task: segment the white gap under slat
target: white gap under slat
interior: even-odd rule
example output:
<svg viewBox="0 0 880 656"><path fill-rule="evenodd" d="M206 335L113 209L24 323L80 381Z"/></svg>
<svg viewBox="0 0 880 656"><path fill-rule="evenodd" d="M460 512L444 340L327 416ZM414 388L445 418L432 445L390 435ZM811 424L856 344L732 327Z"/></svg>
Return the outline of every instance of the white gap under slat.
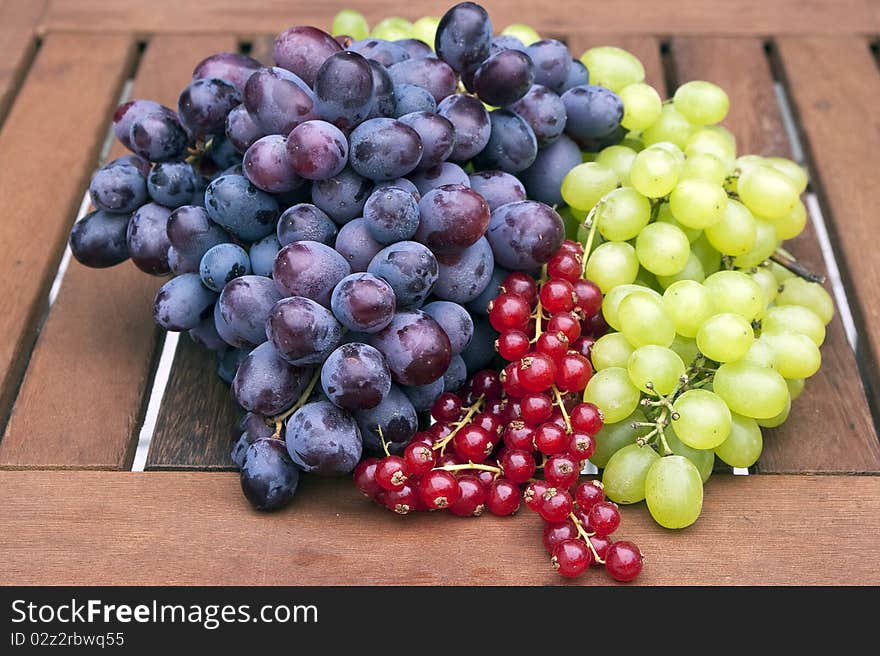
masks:
<svg viewBox="0 0 880 656"><path fill-rule="evenodd" d="M62 281L69 266L72 254L69 244L66 244L64 252L48 295L48 303L50 307L54 304L60 290ZM76 217L75 222L79 221L88 213L90 206L90 196L88 190L86 190Z"/></svg>
<svg viewBox="0 0 880 656"><path fill-rule="evenodd" d="M146 413L139 435L134 459L132 464L131 471L138 472L144 471L151 442L154 432L159 411L169 379L172 365L179 340L180 333L174 332L166 332L161 354L154 378Z"/></svg>

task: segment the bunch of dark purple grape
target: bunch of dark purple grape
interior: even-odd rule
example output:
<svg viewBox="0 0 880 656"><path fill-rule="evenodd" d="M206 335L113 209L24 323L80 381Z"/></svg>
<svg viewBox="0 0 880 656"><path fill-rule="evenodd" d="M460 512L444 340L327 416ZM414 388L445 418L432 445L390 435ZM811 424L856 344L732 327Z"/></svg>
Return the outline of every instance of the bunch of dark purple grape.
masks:
<svg viewBox="0 0 880 656"><path fill-rule="evenodd" d="M131 258L136 266L156 276L174 275L156 294L155 321L168 331L187 331L195 341L218 353L219 371L246 412L243 434L233 451L246 495L258 509L284 506L294 494L300 471L335 476L351 472L365 452L400 451L418 429L417 412L427 410L443 392L457 389L469 374L491 363L495 334L485 317L488 303L509 271L535 271L558 250L566 234L562 219L549 205L561 204L560 183L568 170L582 161L581 150L593 150L621 139L622 102L610 90L588 85L588 72L560 41L544 40L526 46L510 36L495 37L487 11L468 1L451 8L440 22L434 47L412 39L398 41L336 39L314 27L292 27L276 37L273 68L241 54L220 53L199 63L175 110L144 99L122 104L114 116L114 133L132 152L97 171L89 187L96 210L74 226L69 240L75 258L92 267L107 267Z"/></svg>

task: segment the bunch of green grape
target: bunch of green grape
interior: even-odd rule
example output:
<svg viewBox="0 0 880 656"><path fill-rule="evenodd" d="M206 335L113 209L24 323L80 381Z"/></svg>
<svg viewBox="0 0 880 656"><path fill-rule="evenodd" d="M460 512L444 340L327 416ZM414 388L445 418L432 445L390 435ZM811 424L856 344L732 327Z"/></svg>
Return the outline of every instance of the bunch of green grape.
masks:
<svg viewBox="0 0 880 656"><path fill-rule="evenodd" d="M665 528L682 528L694 523L701 513L704 484L712 473L716 456L729 466L747 468L762 454L762 429L783 424L808 378L821 367L820 347L833 314L833 301L821 285L793 274L790 256L780 249L783 240L799 235L808 215L800 196L808 185L805 170L786 158L737 155L734 135L720 125L730 105L723 89L703 80L681 85L671 100L663 102L656 90L644 82L644 67L633 55L617 48L589 49L583 57L593 83L608 87L624 100L623 141L590 155L566 175L561 189L568 220L580 222L578 233L586 252L585 273L604 292L603 315L612 331L597 340L591 352L596 373L584 393L584 400L595 403L604 412L605 428L596 436L597 450L591 462L602 468L607 497L622 504L645 500L652 517Z"/></svg>

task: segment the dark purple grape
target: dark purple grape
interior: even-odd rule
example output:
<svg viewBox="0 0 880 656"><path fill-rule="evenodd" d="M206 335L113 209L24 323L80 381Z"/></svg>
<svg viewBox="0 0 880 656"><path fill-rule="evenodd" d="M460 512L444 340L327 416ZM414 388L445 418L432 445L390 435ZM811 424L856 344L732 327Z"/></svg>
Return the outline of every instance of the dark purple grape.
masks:
<svg viewBox="0 0 880 656"><path fill-rule="evenodd" d="M388 70L390 76L395 85L406 84L412 84L424 88L430 92L434 99L438 103L455 92L457 85L457 77L454 70L443 60L433 57L425 58L411 59L392 65Z"/></svg>
<svg viewBox="0 0 880 656"><path fill-rule="evenodd" d="M382 437L391 453L399 453L412 438L418 429L418 421L415 409L400 387L393 385L381 403L373 408L354 412L353 416L359 428L363 441L364 449L371 453L384 455L382 444ZM379 429L383 432L380 438Z"/></svg>
<svg viewBox="0 0 880 656"><path fill-rule="evenodd" d="M249 250L249 257L253 274L261 276L271 276L274 265L274 261L281 246L278 239L275 235L268 235L268 236L252 244Z"/></svg>
<svg viewBox="0 0 880 656"><path fill-rule="evenodd" d="M147 187L150 196L155 202L170 208L178 208L188 204L200 186L199 177L188 162L166 162L157 164L153 167L147 180Z"/></svg>
<svg viewBox="0 0 880 656"><path fill-rule="evenodd" d="M273 232L279 213L279 207L275 198L253 185L246 177L237 175L224 175L214 179L209 185L205 193L205 203L208 214L213 221L245 241L255 241Z"/></svg>
<svg viewBox="0 0 880 656"><path fill-rule="evenodd" d="M511 49L502 51L490 57L479 66L474 74L473 87L479 98L490 105L505 106L517 101L527 93L534 82L535 74L531 59L524 53L518 50Z"/></svg>
<svg viewBox="0 0 880 656"><path fill-rule="evenodd" d="M354 342L343 344L331 353L323 365L321 373L321 385L329 400L340 408L351 410L360 410L374 407L380 403L390 390L391 384L390 372L381 353L371 346L363 343Z"/></svg>
<svg viewBox="0 0 880 656"><path fill-rule="evenodd" d="M423 306L422 311L432 316L446 333L450 340L452 354L457 355L469 344L473 334L473 320L467 310L459 304L446 301L434 301Z"/></svg>
<svg viewBox="0 0 880 656"><path fill-rule="evenodd" d="M312 91L303 80L284 68L262 68L251 76L246 85L243 97L245 106L257 126L266 134L279 134L286 135L300 123L318 118L315 108L316 99Z"/></svg>
<svg viewBox="0 0 880 656"><path fill-rule="evenodd" d="M278 252L273 271L273 278L278 288L284 296L302 296L329 308L331 295L335 285L351 272L349 265L345 258L328 245L314 241L299 241L285 246Z"/></svg>
<svg viewBox="0 0 880 656"><path fill-rule="evenodd" d="M270 193L282 193L294 190L303 184L303 179L297 175L288 159L288 149L287 140L282 135L269 135L256 140L247 150L243 159L243 169L245 177L257 188Z"/></svg>
<svg viewBox="0 0 880 656"><path fill-rule="evenodd" d="M423 170L419 170L411 174L409 178L416 187L420 195L423 196L431 191L447 185L454 185L470 187L470 182L468 174L459 166L450 162L444 162L434 167Z"/></svg>
<svg viewBox="0 0 880 656"><path fill-rule="evenodd" d="M209 173L208 177L212 177L218 171L223 171L236 166L241 168L242 156L233 143L226 137L225 133L222 132L211 137L205 149L205 156L201 161L197 168L204 168L213 162L214 167Z"/></svg>
<svg viewBox="0 0 880 656"><path fill-rule="evenodd" d="M497 54L502 51L507 50L517 50L522 52L526 52L526 45L523 44L521 40L514 36L502 34L493 38L490 47L490 56Z"/></svg>
<svg viewBox="0 0 880 656"><path fill-rule="evenodd" d="M496 354L494 344L499 335L490 325L487 318L479 316L474 318L474 336L467 348L460 354L467 367L468 373L472 374L489 366Z"/></svg>
<svg viewBox="0 0 880 656"><path fill-rule="evenodd" d="M412 241L403 241L386 247L377 253L369 264L367 271L386 280L395 292L398 309L418 308L431 292L438 278L438 267L436 257L425 245Z"/></svg>
<svg viewBox="0 0 880 656"><path fill-rule="evenodd" d="M429 411L444 390L444 381L442 377L426 385L414 386L400 386L401 391L404 393L417 412Z"/></svg>
<svg viewBox="0 0 880 656"><path fill-rule="evenodd" d="M207 288L220 293L227 283L234 279L251 273L251 266L247 251L235 244L228 243L215 246L208 250L201 260L199 272L202 282Z"/></svg>
<svg viewBox="0 0 880 656"><path fill-rule="evenodd" d="M323 180L339 175L346 166L348 155L348 141L340 129L325 121L316 120L303 123L296 127L287 138L287 159L294 172L303 178L311 180Z"/></svg>
<svg viewBox="0 0 880 656"><path fill-rule="evenodd" d="M168 260L168 251L170 244L167 235L167 224L171 210L155 203L148 203L139 208L129 219L126 237L129 255L137 267L144 271L153 275L164 275L170 272L170 268Z"/></svg>
<svg viewBox="0 0 880 656"><path fill-rule="evenodd" d="M373 81L374 103L369 114L369 118L383 117L395 117L396 100L394 87L394 83L385 67L378 62L372 59L368 59L373 75Z"/></svg>
<svg viewBox="0 0 880 656"><path fill-rule="evenodd" d="M444 386L444 392L455 392L467 381L467 367L465 362L460 355L455 355L451 360L450 364L443 376Z"/></svg>
<svg viewBox="0 0 880 656"><path fill-rule="evenodd" d="M583 152L587 152L596 153L610 146L619 144L626 136L628 132L625 128L619 126L609 134L602 137L580 137L570 134L568 135L576 142Z"/></svg>
<svg viewBox="0 0 880 656"><path fill-rule="evenodd" d="M561 218L550 206L534 201L522 201L505 205L493 211L488 231L486 235L498 264L508 269L530 271L546 263L559 248L564 240L564 225Z"/></svg>
<svg viewBox="0 0 880 656"><path fill-rule="evenodd" d="M361 435L357 425L350 414L327 401L320 401L306 404L287 420L286 433L286 442L288 451L295 464L307 472L324 476L338 476L349 474L360 460L363 449Z"/></svg>
<svg viewBox="0 0 880 656"><path fill-rule="evenodd" d="M215 307L215 323L218 332L225 341L235 347L258 345L266 341L265 325L272 307L281 297L271 280L262 276L248 275L235 278L225 285Z"/></svg>
<svg viewBox="0 0 880 656"><path fill-rule="evenodd" d="M414 129L419 136L422 146L422 156L417 168L421 170L435 167L447 159L451 154L454 146L455 136L454 126L449 120L437 114L425 111L402 115L398 120Z"/></svg>
<svg viewBox="0 0 880 656"><path fill-rule="evenodd" d="M294 296L280 300L272 308L265 325L265 332L273 346L284 359L296 365L320 364L340 344L342 331L341 326L327 309L307 298Z"/></svg>
<svg viewBox="0 0 880 656"><path fill-rule="evenodd" d="M116 164L112 162L96 171L90 182L89 191L93 203L97 209L115 213L130 214L147 201L147 184L144 174L135 165L124 163Z"/></svg>
<svg viewBox="0 0 880 656"><path fill-rule="evenodd" d="M149 114L158 113L165 113L176 118L174 111L152 100L139 99L120 104L113 114L113 132L118 141L131 150L135 150L131 141L131 125Z"/></svg>
<svg viewBox="0 0 880 656"><path fill-rule="evenodd" d="M435 47L437 55L448 63L454 69L459 72L477 66L488 57L493 33L492 24L488 14L484 8L472 2L464 2L456 5L448 10L441 19L436 32Z"/></svg>
<svg viewBox="0 0 880 656"><path fill-rule="evenodd" d="M359 54L365 58L375 60L383 66L388 67L411 58L406 48L397 43L381 39L375 39L371 38L353 42L348 48L348 50Z"/></svg>
<svg viewBox="0 0 880 656"><path fill-rule="evenodd" d="M404 48L411 58L416 58L433 57L436 55L430 45L418 39L412 38L402 39L394 41L394 43Z"/></svg>
<svg viewBox="0 0 880 656"><path fill-rule="evenodd" d="M478 168L487 169L498 169L513 173L517 173L526 169L533 163L537 155L537 143L535 135L528 123L518 115L508 110L499 109L490 113L491 135L486 147L475 157L474 162Z"/></svg>
<svg viewBox="0 0 880 656"><path fill-rule="evenodd" d="M230 347L222 338L217 331L213 316L212 308L205 317L194 327L189 330L188 334L192 341L206 349L213 351L225 351Z"/></svg>
<svg viewBox="0 0 880 656"><path fill-rule="evenodd" d="M315 108L319 117L347 131L352 129L368 117L375 101L372 67L365 58L354 52L343 51L332 55L324 63L318 72L314 88L317 99Z"/></svg>
<svg viewBox="0 0 880 656"><path fill-rule="evenodd" d="M438 266L439 274L437 283L432 291L437 298L458 303L466 303L474 299L483 291L490 281L494 265L492 251L485 237L481 237L476 243L458 254L438 257Z"/></svg>
<svg viewBox="0 0 880 656"><path fill-rule="evenodd" d="M357 218L343 226L336 237L335 248L344 258L348 263L352 272L365 272L372 258L385 246L373 238L363 218Z"/></svg>
<svg viewBox="0 0 880 656"><path fill-rule="evenodd" d="M312 375L312 368L303 368L295 366L285 361L269 342L264 342L251 351L239 367L232 383L232 391L236 400L244 409L261 415L268 416L279 414L293 405L306 388Z"/></svg>
<svg viewBox="0 0 880 656"><path fill-rule="evenodd" d="M446 255L458 254L473 244L483 236L489 224L490 211L487 202L477 193L465 185L445 185L424 194L419 204L420 221L415 238L436 253Z"/></svg>
<svg viewBox="0 0 880 656"><path fill-rule="evenodd" d="M373 189L373 182L359 175L352 168L348 167L338 175L326 180L317 181L312 185L311 192L312 203L322 210L337 224L343 224L361 215L365 203Z"/></svg>
<svg viewBox="0 0 880 656"><path fill-rule="evenodd" d="M241 95L235 86L221 79L194 79L181 93L178 100L178 112L182 121L190 130L194 134L201 137L224 131L227 116L233 108L240 104L242 100Z"/></svg>
<svg viewBox="0 0 880 656"><path fill-rule="evenodd" d="M572 56L565 44L555 39L546 39L530 44L525 51L533 61L535 70L535 83L549 88L554 91L560 91L568 77L571 66Z"/></svg>
<svg viewBox="0 0 880 656"><path fill-rule="evenodd" d="M336 238L337 230L336 226L324 212L312 204L300 203L289 208L283 212L279 220L277 230L277 240L281 247L299 241L313 241L322 243L329 246L333 244Z"/></svg>
<svg viewBox="0 0 880 656"><path fill-rule="evenodd" d="M563 94L562 99L567 113L566 134L577 140L600 138L611 134L620 127L624 109L623 104L619 97L612 91L603 87L586 85L574 87Z"/></svg>
<svg viewBox="0 0 880 656"><path fill-rule="evenodd" d="M490 138L491 132L491 126L489 114L483 105L477 98L464 94L454 94L440 102L437 110L440 115L450 120L455 129L455 145L450 158L454 161L466 161L471 159L484 149Z"/></svg>
<svg viewBox="0 0 880 656"><path fill-rule="evenodd" d="M396 179L376 184L373 190L388 189L386 188L394 187L402 189L411 194L417 203L420 201L421 196L415 184L407 178L398 178Z"/></svg>
<svg viewBox="0 0 880 656"><path fill-rule="evenodd" d="M330 35L315 27L303 26L294 26L279 34L275 41L273 54L276 65L294 73L309 85L314 86L319 69L330 56L341 51L341 47Z"/></svg>
<svg viewBox="0 0 880 656"><path fill-rule="evenodd" d="M527 199L525 188L518 178L507 172L495 170L473 172L469 177L471 188L485 199L491 211L505 204Z"/></svg>
<svg viewBox="0 0 880 656"><path fill-rule="evenodd" d="M442 376L448 367L452 356L449 338L440 326L433 318L421 311L405 311L396 313L387 327L370 337L370 344L376 348L384 355L394 381L406 385L422 385L430 383Z"/></svg>
<svg viewBox="0 0 880 656"><path fill-rule="evenodd" d="M365 204L363 220L367 229L372 237L380 244L386 245L412 238L419 226L419 205L411 193L403 189L394 187L388 187L381 189L375 190Z"/></svg>
<svg viewBox="0 0 880 656"><path fill-rule="evenodd" d="M581 150L575 142L564 134L554 143L540 150L536 159L532 166L520 173L520 177L528 192L528 197L551 206L564 204L560 190L563 179L570 170L582 162Z"/></svg>
<svg viewBox="0 0 880 656"><path fill-rule="evenodd" d="M213 307L218 295L203 285L199 276L193 273L186 273L173 278L161 287L155 298L154 305L154 318L157 324L167 330L176 332L193 329L204 319L211 316Z"/></svg>
<svg viewBox="0 0 880 656"><path fill-rule="evenodd" d="M244 87L251 74L263 66L255 59L243 54L231 52L222 52L210 56L201 61L195 68L192 76L193 80L218 78L225 81L235 87L239 93L243 93Z"/></svg>
<svg viewBox="0 0 880 656"><path fill-rule="evenodd" d="M239 467L243 465L246 452L250 445L261 439L268 439L272 437L275 429L269 427L262 416L248 412L243 417L239 423L239 428L242 432L240 438L235 444L230 455L232 461ZM284 452L287 453L285 447Z"/></svg>
<svg viewBox="0 0 880 656"><path fill-rule="evenodd" d="M243 493L254 508L261 511L272 511L285 506L292 500L299 482L299 470L288 453L286 443L281 440L264 438L258 440L249 446L241 463L240 482Z"/></svg>
<svg viewBox="0 0 880 656"><path fill-rule="evenodd" d="M167 237L177 256L189 263L189 271L196 271L205 252L217 244L228 242L230 238L226 231L211 220L205 208L187 205L178 208L171 213L167 222Z"/></svg>
<svg viewBox="0 0 880 656"><path fill-rule="evenodd" d="M475 298L466 304L466 307L470 312L488 316L488 304L497 297L501 292L502 283L509 273L508 270L498 265L495 265L490 280L482 292Z"/></svg>
<svg viewBox="0 0 880 656"><path fill-rule="evenodd" d="M540 148L556 141L564 131L566 123L566 109L561 97L546 87L539 85L534 85L525 96L508 108L524 119L532 129Z"/></svg>
<svg viewBox="0 0 880 656"><path fill-rule="evenodd" d="M584 64L579 59L572 59L571 66L565 82L557 92L561 94L576 86L589 85L589 72Z"/></svg>
<svg viewBox="0 0 880 656"><path fill-rule="evenodd" d="M427 112L436 112L437 104L430 92L422 87L411 84L399 84L394 87L395 101L395 107L392 116L399 118L410 113L422 111Z"/></svg>
<svg viewBox="0 0 880 656"><path fill-rule="evenodd" d="M244 153L255 141L261 137L265 136L265 132L255 123L243 103L231 110L226 120L225 133L227 137L234 146L240 153Z"/></svg>
<svg viewBox="0 0 880 656"><path fill-rule="evenodd" d="M113 160L104 166L107 166L131 165L136 167L145 177L149 176L152 165L149 161L138 155L134 154L127 154Z"/></svg>
<svg viewBox="0 0 880 656"><path fill-rule="evenodd" d="M185 151L188 141L187 135L174 112L163 107L161 111L147 113L137 118L131 123L129 141L131 150L141 157L153 162L160 162L175 159L181 156Z"/></svg>
<svg viewBox="0 0 880 656"><path fill-rule="evenodd" d="M104 268L116 265L128 259L129 255L126 236L130 216L98 210L90 213L74 224L69 237L69 243L73 256L81 263L92 268Z"/></svg>
<svg viewBox="0 0 880 656"><path fill-rule="evenodd" d="M401 177L415 169L421 159L423 149L418 133L412 128L398 120L387 118L376 118L365 121L352 131L350 138L350 164L355 171L366 178L383 181Z"/></svg>
<svg viewBox="0 0 880 656"><path fill-rule="evenodd" d="M369 273L361 272L349 275L338 284L334 290L331 299L332 312L338 321L349 330L368 334L378 332L389 324L396 310L396 297L392 288L385 280Z"/></svg>
<svg viewBox="0 0 880 656"><path fill-rule="evenodd" d="M235 376L241 364L247 357L253 349L251 346L242 348L228 348L225 350L219 350L216 354L216 360L217 364L216 369L218 377L228 385L232 385ZM215 318L217 313L217 307L215 304Z"/></svg>

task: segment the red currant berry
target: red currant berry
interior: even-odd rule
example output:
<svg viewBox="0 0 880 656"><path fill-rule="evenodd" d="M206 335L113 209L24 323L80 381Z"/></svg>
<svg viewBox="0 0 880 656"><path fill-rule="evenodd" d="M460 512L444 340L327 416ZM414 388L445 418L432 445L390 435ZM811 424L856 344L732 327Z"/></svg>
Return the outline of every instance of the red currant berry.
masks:
<svg viewBox="0 0 880 656"><path fill-rule="evenodd" d="M488 432L492 438L492 441L497 443L497 437L500 435L502 426L502 419L497 415L491 414L487 412L482 412L474 416L471 423L482 428Z"/></svg>
<svg viewBox="0 0 880 656"><path fill-rule="evenodd" d="M564 430L568 429L564 417L559 409L554 409L554 410L548 423L552 423L555 424Z"/></svg>
<svg viewBox="0 0 880 656"><path fill-rule="evenodd" d="M574 407L570 413L571 426L577 431L591 435L595 435L600 431L603 426L603 416L600 409L593 403L585 402L587 403L580 403Z"/></svg>
<svg viewBox="0 0 880 656"><path fill-rule="evenodd" d="M572 284L566 280L557 278L553 278L544 283L539 293L540 301L545 311L551 314L555 314L559 312L566 312L570 310L574 307L574 290Z"/></svg>
<svg viewBox="0 0 880 656"><path fill-rule="evenodd" d="M473 376L470 383L472 394L477 397L482 396L488 401L502 399L503 390L498 372L492 370L486 369L476 372Z"/></svg>
<svg viewBox="0 0 880 656"><path fill-rule="evenodd" d="M486 489L490 486L495 479L496 475L494 472L483 470L474 470L471 475L475 476ZM497 466L496 462L489 460L485 464L492 466Z"/></svg>
<svg viewBox="0 0 880 656"><path fill-rule="evenodd" d="M503 369L501 375L501 379L504 390L510 398L520 398L529 392L522 386L519 375L519 363L512 362Z"/></svg>
<svg viewBox="0 0 880 656"><path fill-rule="evenodd" d="M570 345L570 349L589 359L591 356L591 351L596 339L590 336L582 336Z"/></svg>
<svg viewBox="0 0 880 656"><path fill-rule="evenodd" d="M593 530L589 522L588 512L584 511L579 508L575 508L573 512L582 526L584 530L588 533L592 533Z"/></svg>
<svg viewBox="0 0 880 656"><path fill-rule="evenodd" d="M530 452L524 450L512 449L507 449L499 459L499 464L503 471L505 477L515 483L524 483L534 475L536 468L536 463L534 458Z"/></svg>
<svg viewBox="0 0 880 656"><path fill-rule="evenodd" d="M427 431L420 431L415 434L412 439L410 443L420 443L432 448L436 437L431 432Z"/></svg>
<svg viewBox="0 0 880 656"><path fill-rule="evenodd" d="M486 495L486 491L482 483L476 476L469 474L465 474L458 478L458 497L456 501L449 506L449 511L454 515L463 517L474 516L478 516L483 513Z"/></svg>
<svg viewBox="0 0 880 656"><path fill-rule="evenodd" d="M439 457L436 461L435 468L442 468L448 465L465 464L450 450L445 453Z"/></svg>
<svg viewBox="0 0 880 656"><path fill-rule="evenodd" d="M545 394L530 394L523 397L520 401L522 412L522 419L528 424L535 426L543 423L549 419L553 410L553 405L550 397Z"/></svg>
<svg viewBox="0 0 880 656"><path fill-rule="evenodd" d="M526 325L530 317L531 309L528 302L522 297L512 293L502 293L490 302L488 318L492 327L500 333L514 329L520 329Z"/></svg>
<svg viewBox="0 0 880 656"><path fill-rule="evenodd" d="M584 246L574 240L566 239L560 247L557 252L561 252L573 254L578 255L583 255L584 251Z"/></svg>
<svg viewBox="0 0 880 656"><path fill-rule="evenodd" d="M504 415L507 407L507 403L506 399L496 399L488 402L484 407L484 412L497 417L503 422ZM500 378L499 380L499 386L500 384Z"/></svg>
<svg viewBox="0 0 880 656"><path fill-rule="evenodd" d="M582 271L582 261L580 256L576 254L565 252L561 249L547 262L547 269L548 273L551 278L561 278L573 283L579 279Z"/></svg>
<svg viewBox="0 0 880 656"><path fill-rule="evenodd" d="M403 454L403 458L405 462L405 470L408 476L415 477L419 477L430 471L435 465L435 451L430 447L421 442L412 442L404 448Z"/></svg>
<svg viewBox="0 0 880 656"><path fill-rule="evenodd" d="M527 507L534 512L538 512L538 509L543 502L543 494L549 489L549 485L544 480L537 480L528 484L524 490L523 497Z"/></svg>
<svg viewBox="0 0 880 656"><path fill-rule="evenodd" d="M565 540L578 538L578 532L576 527L570 519L564 522L555 524L545 524L543 532L543 542L546 549L552 553L555 547L560 543Z"/></svg>
<svg viewBox="0 0 880 656"><path fill-rule="evenodd" d="M383 457L379 462L376 471L376 483L385 490L399 490L406 484L407 478L404 458L394 455Z"/></svg>
<svg viewBox="0 0 880 656"><path fill-rule="evenodd" d="M545 354L555 361L565 356L569 349L570 345L567 337L562 331L555 332L544 332L538 338L535 345L535 350L540 353Z"/></svg>
<svg viewBox="0 0 880 656"><path fill-rule="evenodd" d="M594 454L596 446L595 441L589 434L578 432L574 432L569 438L568 452L576 461L581 462L590 458Z"/></svg>
<svg viewBox="0 0 880 656"><path fill-rule="evenodd" d="M461 414L462 406L461 398L451 392L447 392L440 395L431 408L431 415L439 422L453 422L458 420Z"/></svg>
<svg viewBox="0 0 880 656"><path fill-rule="evenodd" d="M519 508L520 500L520 495L518 486L512 482L504 478L495 479L487 491L486 506L490 513L499 516L505 516L513 514Z"/></svg>
<svg viewBox="0 0 880 656"><path fill-rule="evenodd" d="M405 485L401 488L396 490L390 490L385 493L384 502L385 507L398 514L405 515L412 511L416 510L418 505L418 497L417 493L413 487L409 485Z"/></svg>
<svg viewBox="0 0 880 656"><path fill-rule="evenodd" d="M605 557L605 564L607 572L616 580L622 582L631 581L637 577L642 570L644 559L638 547L632 542L621 540L611 544Z"/></svg>
<svg viewBox="0 0 880 656"><path fill-rule="evenodd" d="M567 489L572 487L576 483L579 476L579 470L578 463L567 455L557 455L549 458L545 465L544 474L545 478L550 485L554 487Z"/></svg>
<svg viewBox="0 0 880 656"><path fill-rule="evenodd" d="M534 439L535 429L524 424L524 422L518 420L508 423L504 431L502 438L504 445L509 449L530 451L534 451Z"/></svg>
<svg viewBox="0 0 880 656"><path fill-rule="evenodd" d="M541 353L533 353L520 360L517 366L518 380L520 384L527 392L541 392L550 388L556 378L556 366L551 357Z"/></svg>
<svg viewBox="0 0 880 656"><path fill-rule="evenodd" d="M581 325L579 320L572 312L562 313L553 315L548 322L546 330L553 333L561 332L565 334L570 343L574 342L581 336Z"/></svg>
<svg viewBox="0 0 880 656"><path fill-rule="evenodd" d="M592 553L585 543L581 540L565 540L556 546L553 551L551 562L555 570L561 575L567 578L575 578L584 572L590 565L592 558Z"/></svg>
<svg viewBox="0 0 880 656"><path fill-rule="evenodd" d="M377 458L366 458L357 465L353 473L354 481L357 488L364 494L369 497L373 497L382 489L376 481L376 472L379 461Z"/></svg>
<svg viewBox="0 0 880 656"><path fill-rule="evenodd" d="M573 289L576 297L575 306L578 308L585 318L589 319L597 315L601 308L603 298L600 288L594 283L588 280L581 279L573 282Z"/></svg>
<svg viewBox="0 0 880 656"><path fill-rule="evenodd" d="M381 490L375 495L374 495L373 499L378 505L383 506L385 505L385 502L388 491L383 489L379 489Z"/></svg>
<svg viewBox="0 0 880 656"><path fill-rule="evenodd" d="M459 492L457 479L450 473L436 468L421 478L418 488L418 493L422 504L430 510L445 509L457 501Z"/></svg>
<svg viewBox="0 0 880 656"><path fill-rule="evenodd" d="M589 512L594 505L605 500L604 486L600 480L588 480L579 484L575 490L575 499L578 505L583 512Z"/></svg>
<svg viewBox="0 0 880 656"><path fill-rule="evenodd" d="M569 352L557 361L556 385L562 391L566 392L570 391L579 392L583 390L593 375L593 371L589 360L574 352Z"/></svg>
<svg viewBox="0 0 880 656"><path fill-rule="evenodd" d="M468 424L460 429L452 439L452 444L457 457L465 462L470 461L476 463L482 463L492 452L495 445L495 437L483 428L474 424Z"/></svg>
<svg viewBox="0 0 880 656"><path fill-rule="evenodd" d="M544 520L551 523L558 523L566 520L573 509L572 499L567 490L559 488L549 487L543 494L537 511Z"/></svg>
<svg viewBox="0 0 880 656"><path fill-rule="evenodd" d="M589 539L595 551L595 555L598 559L594 558L593 565L600 565L604 564L608 550L612 543L611 537L603 536L591 535Z"/></svg>
<svg viewBox="0 0 880 656"><path fill-rule="evenodd" d="M508 293L517 295L526 300L530 307L533 306L537 298L537 283L532 277L525 273L521 272L513 272L508 274L502 282L502 288Z"/></svg>
<svg viewBox="0 0 880 656"><path fill-rule="evenodd" d="M616 504L606 501L602 501L593 505L588 514L590 524L592 531L601 536L606 536L612 534L619 526L621 520L619 510Z"/></svg>
<svg viewBox="0 0 880 656"><path fill-rule="evenodd" d="M525 356L529 351L531 347L529 337L524 331L514 329L502 332L495 342L495 348L501 357L507 361L514 362Z"/></svg>
<svg viewBox="0 0 880 656"><path fill-rule="evenodd" d="M545 455L552 455L564 453L567 449L568 445L568 437L563 428L553 422L547 422L537 427L535 431L534 440L535 448Z"/></svg>
<svg viewBox="0 0 880 656"><path fill-rule="evenodd" d="M597 338L597 339L607 333L609 327L601 312L589 319L589 329L587 329L586 325L582 325L582 332L589 334Z"/></svg>
<svg viewBox="0 0 880 656"><path fill-rule="evenodd" d="M521 406L518 400L510 399L506 407L502 418L505 423L509 423L515 421L522 421Z"/></svg>

